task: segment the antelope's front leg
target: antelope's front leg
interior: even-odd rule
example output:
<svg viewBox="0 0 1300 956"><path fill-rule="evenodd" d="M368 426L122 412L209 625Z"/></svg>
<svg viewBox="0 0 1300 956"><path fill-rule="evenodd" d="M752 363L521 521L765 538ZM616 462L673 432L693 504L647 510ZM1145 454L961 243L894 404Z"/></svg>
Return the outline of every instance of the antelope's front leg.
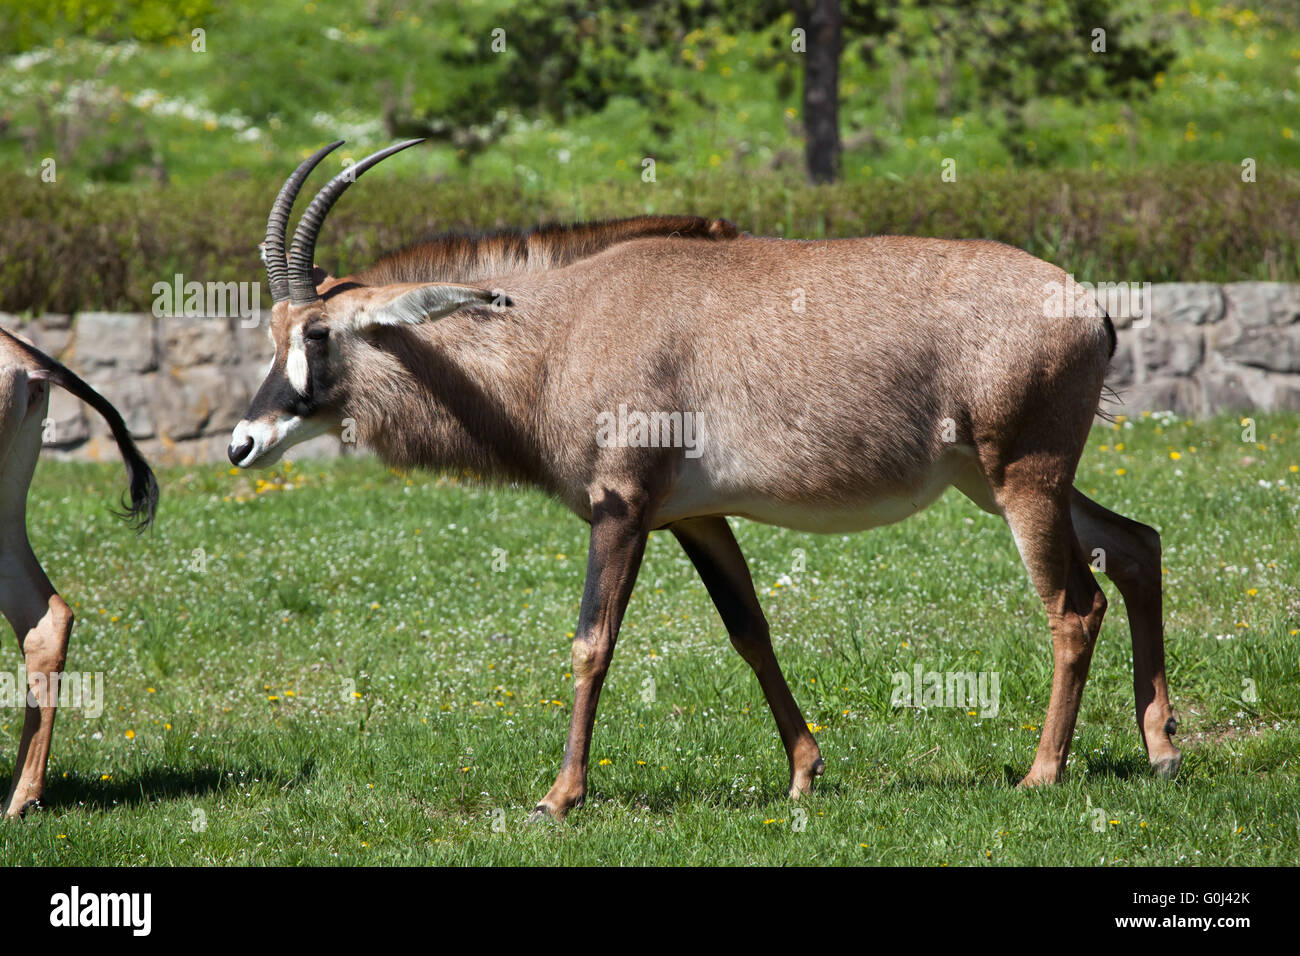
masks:
<svg viewBox="0 0 1300 956"><path fill-rule="evenodd" d="M554 784L528 820L536 823L549 817L561 822L571 808L580 805L586 794L588 756L598 699L612 656L621 621L639 569L648 536L646 503L606 489L592 507L592 527L583 599L572 648L572 671L574 679L574 702L562 766Z"/></svg>

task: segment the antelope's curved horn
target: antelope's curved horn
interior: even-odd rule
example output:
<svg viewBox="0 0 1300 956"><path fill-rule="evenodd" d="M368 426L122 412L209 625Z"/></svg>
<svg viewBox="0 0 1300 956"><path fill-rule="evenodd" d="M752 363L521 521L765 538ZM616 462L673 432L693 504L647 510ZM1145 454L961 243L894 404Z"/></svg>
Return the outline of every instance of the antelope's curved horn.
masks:
<svg viewBox="0 0 1300 956"><path fill-rule="evenodd" d="M264 249L268 281L273 302L279 302L289 298L290 293L289 274L285 254L285 239L289 217L295 200L306 178L325 156L343 144L343 139L321 148L301 163L283 185L277 196L268 219Z"/></svg>
<svg viewBox="0 0 1300 956"><path fill-rule="evenodd" d="M317 300L318 296L312 276L316 240L326 215L345 190L366 170L395 153L423 142L423 138L406 141L381 150L346 168L327 183L317 194L303 214L296 229L289 256L288 275L290 300L294 304L304 304Z"/></svg>

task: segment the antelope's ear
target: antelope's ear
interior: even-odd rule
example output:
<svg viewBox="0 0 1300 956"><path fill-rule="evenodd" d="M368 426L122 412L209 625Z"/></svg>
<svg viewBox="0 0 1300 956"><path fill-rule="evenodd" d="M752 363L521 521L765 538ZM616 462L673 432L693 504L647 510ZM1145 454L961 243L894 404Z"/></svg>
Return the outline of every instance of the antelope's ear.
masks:
<svg viewBox="0 0 1300 956"><path fill-rule="evenodd" d="M432 283L415 286L405 286L376 290L377 295L355 313L350 324L356 330L380 326L415 325L442 318L464 307L490 305L497 308L509 307L514 303L502 292L449 283Z"/></svg>

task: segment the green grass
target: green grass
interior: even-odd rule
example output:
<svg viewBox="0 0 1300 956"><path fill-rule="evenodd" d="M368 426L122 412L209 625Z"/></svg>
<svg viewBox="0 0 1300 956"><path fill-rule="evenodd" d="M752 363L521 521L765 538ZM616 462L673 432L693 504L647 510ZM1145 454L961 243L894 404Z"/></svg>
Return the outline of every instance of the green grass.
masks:
<svg viewBox="0 0 1300 956"><path fill-rule="evenodd" d="M105 674L104 714L61 713L56 729L47 806L23 823L0 825L0 864L598 864L1294 864L1300 861L1296 752L1300 746L1300 539L1300 415L1262 417L1252 444L1234 419L1195 424L1152 418L1096 431L1080 468L1079 487L1111 507L1156 525L1163 531L1169 676L1186 760L1174 783L1151 779L1132 718L1131 644L1117 593L1092 666L1066 782L1034 793L1012 789L1031 761L1048 698L1051 658L1045 619L1004 526L951 493L915 520L858 536L815 536L737 522L790 684L821 744L828 771L800 811L785 798L786 761L756 682L732 649L704 590L670 535L654 534L600 705L588 801L564 826L527 829L522 822L557 772L571 697L567 650L580 599L586 543L582 524L534 492L467 487L447 478L394 474L374 462L304 463L255 482L215 467L166 471L156 532L136 541L104 508L121 490L115 468L43 462L28 513L38 554L79 615L67 670ZM1001 712L985 720L962 709L892 709L891 673L923 669L998 672ZM6 710L1 773L10 773L21 713ZM18 666L11 642L4 668Z"/></svg>

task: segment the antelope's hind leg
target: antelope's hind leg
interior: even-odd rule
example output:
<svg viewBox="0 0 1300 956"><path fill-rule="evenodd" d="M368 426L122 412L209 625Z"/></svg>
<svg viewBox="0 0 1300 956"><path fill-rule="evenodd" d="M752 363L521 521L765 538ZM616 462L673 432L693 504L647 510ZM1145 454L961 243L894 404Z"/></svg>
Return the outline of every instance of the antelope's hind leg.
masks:
<svg viewBox="0 0 1300 956"><path fill-rule="evenodd" d="M1071 498L1071 517L1084 553L1101 557L1101 569L1121 591L1130 624L1133 651L1136 721L1151 764L1160 776L1174 777L1183 757L1169 737L1177 730L1166 684L1162 611L1161 539L1155 529L1112 512L1075 490Z"/></svg>
<svg viewBox="0 0 1300 956"><path fill-rule="evenodd" d="M823 773L825 767L818 746L805 721L782 673L771 645L769 627L757 598L746 561L725 517L706 517L676 523L670 528L699 573L723 620L734 648L753 669L774 716L790 765L790 797L794 799L811 792L814 779Z"/></svg>
<svg viewBox="0 0 1300 956"><path fill-rule="evenodd" d="M31 549L26 532L25 510L27 493L41 446L41 426L48 404L48 388L45 382L30 380L23 368L0 367L0 609L11 625L24 656L28 687L27 703L12 785L5 803L5 817L18 817L42 799L45 789L47 765L58 693L58 682L64 664L73 617L69 607L54 590Z"/></svg>
<svg viewBox="0 0 1300 956"><path fill-rule="evenodd" d="M1065 769L1092 655L1106 608L1106 599L1083 556L1071 522L1070 501L1073 472L1064 457L1046 452L1022 457L997 472L1001 480L992 488L1047 613L1053 642L1054 668L1049 706L1033 765L1019 784L1023 787L1058 782Z"/></svg>

